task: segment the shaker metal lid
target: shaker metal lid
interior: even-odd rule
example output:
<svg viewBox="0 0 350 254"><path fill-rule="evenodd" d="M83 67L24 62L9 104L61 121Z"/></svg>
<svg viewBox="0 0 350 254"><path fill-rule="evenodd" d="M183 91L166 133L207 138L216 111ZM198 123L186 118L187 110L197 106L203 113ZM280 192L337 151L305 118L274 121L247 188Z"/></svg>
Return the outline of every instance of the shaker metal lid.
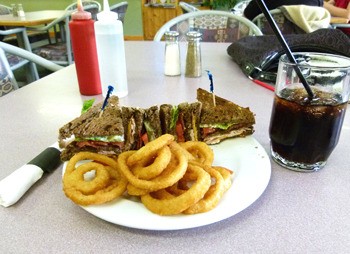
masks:
<svg viewBox="0 0 350 254"><path fill-rule="evenodd" d="M186 36L190 39L194 39L199 38L203 35L199 32L195 31L190 31L186 33Z"/></svg>
<svg viewBox="0 0 350 254"><path fill-rule="evenodd" d="M175 37L179 36L179 32L175 31L166 31L165 34L166 37Z"/></svg>

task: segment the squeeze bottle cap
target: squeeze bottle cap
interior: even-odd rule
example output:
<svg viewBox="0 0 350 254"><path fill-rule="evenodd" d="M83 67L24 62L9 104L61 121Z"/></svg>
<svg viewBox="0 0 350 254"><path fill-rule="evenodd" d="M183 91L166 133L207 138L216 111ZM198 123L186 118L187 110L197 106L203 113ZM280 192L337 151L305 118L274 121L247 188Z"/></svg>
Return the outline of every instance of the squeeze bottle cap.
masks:
<svg viewBox="0 0 350 254"><path fill-rule="evenodd" d="M87 20L91 19L91 13L86 11L84 11L83 6L81 0L77 0L77 11L73 12L71 16L73 20Z"/></svg>
<svg viewBox="0 0 350 254"><path fill-rule="evenodd" d="M103 11L97 14L97 19L101 21L113 20L117 20L118 18L118 14L115 12L110 11L108 0L104 0L103 3Z"/></svg>

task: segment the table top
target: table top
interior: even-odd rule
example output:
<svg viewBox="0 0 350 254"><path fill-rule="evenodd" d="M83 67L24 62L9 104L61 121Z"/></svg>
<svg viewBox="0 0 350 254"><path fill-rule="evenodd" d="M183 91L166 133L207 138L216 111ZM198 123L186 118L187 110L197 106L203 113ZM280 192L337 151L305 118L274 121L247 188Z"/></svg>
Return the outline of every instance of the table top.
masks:
<svg viewBox="0 0 350 254"><path fill-rule="evenodd" d="M330 23L333 24L348 24L349 20L350 19L339 17L331 17L331 19Z"/></svg>
<svg viewBox="0 0 350 254"><path fill-rule="evenodd" d="M62 190L62 166L36 183L15 205L7 208L0 207L1 237L0 252L13 253L56 253L208 253L346 253L350 248L350 167L350 117L347 113L339 142L324 169L314 173L298 173L283 168L271 161L272 169L270 182L261 197L247 208L234 216L219 222L198 228L170 231L154 231L129 228L109 223L90 214L66 198ZM58 129L64 124L79 115L83 100L90 98L79 94L74 64L12 93L0 98L0 114L1 118L0 133L0 180L28 161L57 140ZM197 87L208 89L209 83L205 72L201 78L167 77L163 75L164 42L133 42L127 41L126 49L129 95L120 101L122 105L148 107L155 104L194 101ZM229 44L202 43L202 55L203 69L209 69L213 74L216 94L233 101L242 106L248 106L256 115L256 130L253 136L270 155L268 129L273 97L273 92L255 84L245 77L237 66L225 52ZM182 44L182 64L185 49ZM102 100L102 96L96 96L96 100Z"/></svg>
<svg viewBox="0 0 350 254"><path fill-rule="evenodd" d="M11 14L4 15L0 15L0 25L5 26L26 26L24 27L46 24L52 21L57 18L61 17L65 12L64 10L41 10L43 11L25 12L25 17L15 17Z"/></svg>

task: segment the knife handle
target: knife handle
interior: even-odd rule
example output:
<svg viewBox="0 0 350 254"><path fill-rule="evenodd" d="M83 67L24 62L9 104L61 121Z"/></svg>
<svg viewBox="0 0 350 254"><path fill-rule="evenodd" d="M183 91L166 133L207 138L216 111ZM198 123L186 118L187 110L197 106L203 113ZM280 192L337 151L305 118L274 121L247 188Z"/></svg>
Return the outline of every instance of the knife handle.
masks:
<svg viewBox="0 0 350 254"><path fill-rule="evenodd" d="M51 172L59 166L61 162L60 155L61 151L53 147L48 147L42 152L29 162L27 164L35 165L42 169L44 172L49 173Z"/></svg>

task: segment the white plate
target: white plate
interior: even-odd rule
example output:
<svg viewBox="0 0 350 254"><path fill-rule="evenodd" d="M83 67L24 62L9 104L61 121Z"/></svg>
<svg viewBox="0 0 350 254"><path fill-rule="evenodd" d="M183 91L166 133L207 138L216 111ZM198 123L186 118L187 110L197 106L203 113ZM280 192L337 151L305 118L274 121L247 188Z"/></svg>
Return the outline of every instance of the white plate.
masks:
<svg viewBox="0 0 350 254"><path fill-rule="evenodd" d="M214 165L224 166L235 171L235 175L232 186L224 195L217 207L210 211L205 213L190 215L162 216L152 213L141 203L122 198L107 204L81 207L97 217L112 223L132 228L152 230L175 230L199 227L220 221L235 215L249 206L260 197L269 183L271 168L269 157L266 152L262 147L252 136L244 138L228 139L217 145L211 146L214 151L215 157ZM65 169L65 163L63 169Z"/></svg>

